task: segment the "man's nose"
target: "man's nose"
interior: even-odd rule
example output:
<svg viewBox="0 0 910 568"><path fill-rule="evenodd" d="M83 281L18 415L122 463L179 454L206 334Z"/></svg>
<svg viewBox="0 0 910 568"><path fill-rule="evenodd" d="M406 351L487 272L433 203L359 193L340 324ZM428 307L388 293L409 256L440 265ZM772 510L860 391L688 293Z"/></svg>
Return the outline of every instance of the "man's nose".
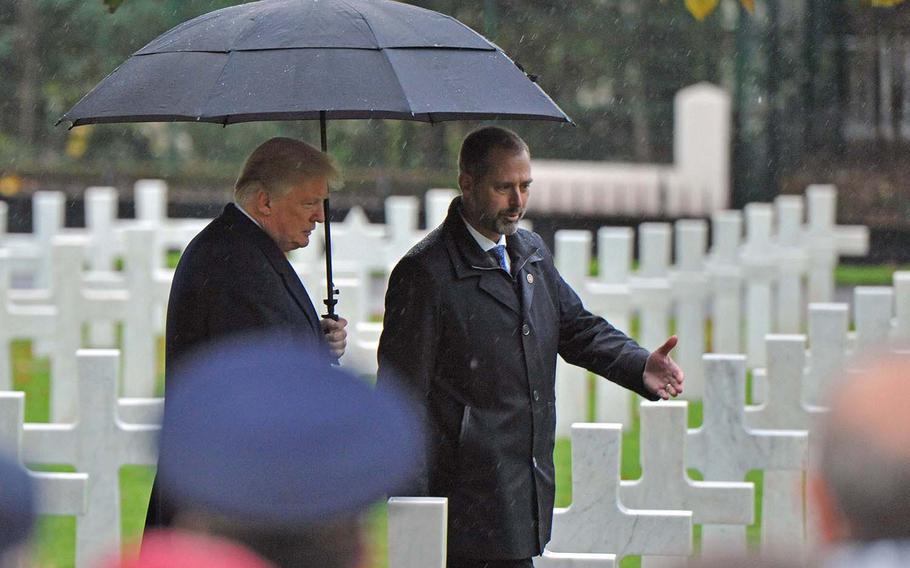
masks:
<svg viewBox="0 0 910 568"><path fill-rule="evenodd" d="M312 218L313 222L324 223L325 221L325 207L324 202L315 208Z"/></svg>
<svg viewBox="0 0 910 568"><path fill-rule="evenodd" d="M514 188L509 194L509 203L510 207L517 208L523 206L523 197L519 188Z"/></svg>

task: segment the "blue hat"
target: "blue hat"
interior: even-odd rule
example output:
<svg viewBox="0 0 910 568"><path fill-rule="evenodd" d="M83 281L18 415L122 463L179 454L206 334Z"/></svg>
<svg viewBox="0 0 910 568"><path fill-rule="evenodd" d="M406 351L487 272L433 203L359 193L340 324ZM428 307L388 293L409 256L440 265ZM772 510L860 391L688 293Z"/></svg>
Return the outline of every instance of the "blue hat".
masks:
<svg viewBox="0 0 910 568"><path fill-rule="evenodd" d="M26 470L18 463L4 455L0 455L0 554L25 541L31 534L35 520L35 491L33 482Z"/></svg>
<svg viewBox="0 0 910 568"><path fill-rule="evenodd" d="M161 489L181 506L188 506L246 521L280 527L297 527L358 512L388 492L396 490L411 478L424 446L420 424L400 393L374 389L371 385L302 346L301 338L275 333L240 336L202 350L179 368L170 380L161 432L158 477Z"/></svg>

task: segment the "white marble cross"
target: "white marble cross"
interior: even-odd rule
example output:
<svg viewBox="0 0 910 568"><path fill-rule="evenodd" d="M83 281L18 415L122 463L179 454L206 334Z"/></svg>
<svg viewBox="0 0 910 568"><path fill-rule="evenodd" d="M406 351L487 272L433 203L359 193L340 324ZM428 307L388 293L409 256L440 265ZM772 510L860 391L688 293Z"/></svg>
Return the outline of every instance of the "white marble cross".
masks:
<svg viewBox="0 0 910 568"><path fill-rule="evenodd" d="M26 339L50 341L53 337L57 326L57 310L53 306L45 305L21 305L11 300L9 292L10 272L9 250L0 248L0 390L8 390L12 388L13 377L10 344L13 339Z"/></svg>
<svg viewBox="0 0 910 568"><path fill-rule="evenodd" d="M640 343L648 349L654 349L660 346L668 337L670 312L672 304L672 293L669 280L669 271L671 255L671 226L665 223L642 223L638 228L639 248L639 269L631 281L631 285L636 306L639 311L641 324Z"/></svg>
<svg viewBox="0 0 910 568"><path fill-rule="evenodd" d="M75 422L67 424L24 424L22 460L27 463L73 465L79 473L88 473L88 510L77 526L76 545L76 567L87 566L98 560L100 554L120 547L120 505L119 472L123 465L155 465L157 454L157 436L160 426L127 424L121 421L117 413L117 380L119 364L119 353L113 350L79 350L77 355L78 371L78 414Z"/></svg>
<svg viewBox="0 0 910 568"><path fill-rule="evenodd" d="M886 350L891 347L894 292L891 287L879 286L859 286L854 289L854 313L855 331L854 354L855 363L862 363L861 358L871 352Z"/></svg>
<svg viewBox="0 0 910 568"><path fill-rule="evenodd" d="M625 506L636 509L668 509L689 510L693 512L693 522L697 524L752 524L754 515L754 488L752 483L715 481L694 481L687 475L684 458L686 446L687 403L683 401L644 402L640 405L641 431L640 443L642 475L638 480L621 482L620 500ZM677 566L679 558L650 556L642 559L642 568L653 568L657 566Z"/></svg>
<svg viewBox="0 0 910 568"><path fill-rule="evenodd" d="M748 428L745 417L745 395L746 361L744 356L705 354L706 382L702 426L688 432L688 466L699 470L707 481L741 481L752 469L777 470L805 470L808 459L808 433L800 430L763 430ZM727 550L745 552L745 531L742 526L720 525L705 525L703 531L703 551Z"/></svg>
<svg viewBox="0 0 910 568"><path fill-rule="evenodd" d="M811 423L827 410L821 407L807 405L802 401L803 383L806 378L806 337L801 335L766 335L768 363L767 369L753 371L754 375L761 374L766 377L767 392L762 404L745 408L748 427L755 429L782 430L809 430ZM806 553L805 496L803 489L803 471L779 471L765 470L763 483L762 548L766 554L786 552L794 554Z"/></svg>
<svg viewBox="0 0 910 568"><path fill-rule="evenodd" d="M634 233L632 229L627 227L601 227L597 233L598 275L596 279L589 281L583 292L579 291L586 306L590 311L605 318L615 327L630 335L631 317L634 311L630 282L633 253ZM632 426L632 410L634 394L608 380L595 380L595 421L621 423L625 429Z"/></svg>
<svg viewBox="0 0 910 568"><path fill-rule="evenodd" d="M640 440L642 475L639 480L621 481L620 500L625 506L635 509L660 509L689 510L693 512L693 522L697 524L752 524L754 516L754 488L752 483L719 481L695 481L688 476L685 465L687 410L687 403L683 401L664 401L660 402L642 402L640 406L641 432Z"/></svg>
<svg viewBox="0 0 910 568"><path fill-rule="evenodd" d="M28 471L35 484L37 495L37 513L44 515L83 516L87 509L88 474L82 473L57 473ZM0 393L0 449L21 461L25 397L23 392L5 391Z"/></svg>
<svg viewBox="0 0 910 568"><path fill-rule="evenodd" d="M123 343L124 351L124 395L134 397L150 397L154 394L157 340L154 323L156 303L155 298L156 276L152 266L153 231L146 228L129 228L125 232L127 268L123 289L91 289L83 286L82 264L84 247L83 239L69 236L56 237L54 245L54 274L58 320L52 361L51 402L51 415L53 421L69 421L73 419L75 395L71 378L75 376L75 351L82 346L82 325L95 320L124 321Z"/></svg>
<svg viewBox="0 0 910 568"><path fill-rule="evenodd" d="M849 317L847 304L814 303L809 305L809 344L807 378L804 384L804 394L803 399L808 406L826 406L826 401L837 380L844 372L845 362L848 358L848 333Z"/></svg>
<svg viewBox="0 0 910 568"><path fill-rule="evenodd" d="M616 424L574 424L572 430L572 467L573 501L569 508L554 510L552 536L547 548L550 552L615 554L617 558L632 555L688 556L692 549L692 511L635 510L624 507L619 498L619 481L622 428Z"/></svg>
<svg viewBox="0 0 910 568"><path fill-rule="evenodd" d="M808 270L809 255L802 245L803 197L794 195L780 195L774 201L777 218L777 226L776 243L778 247L778 275L776 291L776 331L783 333L799 333L802 329L802 324L806 308L803 286L804 276Z"/></svg>
<svg viewBox="0 0 910 568"><path fill-rule="evenodd" d="M570 435L572 423L588 422L588 370L569 364L560 357L557 361L556 378L556 400L557 436L564 438ZM562 230L555 233L554 259L557 269L564 280L584 299L591 257L592 237L590 231Z"/></svg>
<svg viewBox="0 0 910 568"><path fill-rule="evenodd" d="M809 289L809 302L831 302L834 298L834 271L840 255L863 256L869 253L869 232L866 226L836 226L837 192L834 185L811 185L807 188L806 195L808 203L808 226L805 232L805 238L808 249L810 266Z"/></svg>
<svg viewBox="0 0 910 568"><path fill-rule="evenodd" d="M712 353L741 353L743 349L741 336L743 277L743 271L739 264L738 256L742 234L742 212L734 210L718 211L712 215L712 245L710 257L707 263L707 270L710 276L713 297L711 318L712 324Z"/></svg>
<svg viewBox="0 0 910 568"><path fill-rule="evenodd" d="M753 368L766 366L766 356L764 348L764 336L773 331L772 292L772 285L777 276L777 253L771 239L773 212L771 205L764 203L751 203L745 206L747 236L740 253L740 259L746 283L746 350L749 366Z"/></svg>
<svg viewBox="0 0 910 568"><path fill-rule="evenodd" d="M675 269L670 276L671 289L674 297L677 335L681 338L674 356L680 366L686 372L686 381L683 396L688 399L700 399L703 395L704 386L703 381L702 354L706 351L705 327L709 294L709 278L705 268L705 260L708 230L706 222L702 220L681 220L674 223L676 260Z"/></svg>

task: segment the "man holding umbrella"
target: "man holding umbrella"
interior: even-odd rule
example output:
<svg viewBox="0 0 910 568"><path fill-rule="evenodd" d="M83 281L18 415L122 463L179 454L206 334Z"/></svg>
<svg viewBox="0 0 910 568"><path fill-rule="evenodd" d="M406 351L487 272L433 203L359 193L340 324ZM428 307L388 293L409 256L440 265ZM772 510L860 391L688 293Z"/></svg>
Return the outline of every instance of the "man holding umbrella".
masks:
<svg viewBox="0 0 910 568"><path fill-rule="evenodd" d="M243 332L269 329L292 333L304 344L338 358L343 355L346 344L346 319L320 319L306 290L286 257L289 251L309 245L310 236L317 224L324 222L323 203L328 195L329 183L338 178L338 173L328 156L306 143L288 138L274 138L259 146L249 157L235 185L234 200L188 245L176 269L169 298L166 331L166 373L168 394L172 389L171 380L186 359L199 349L218 339ZM172 514L167 502L153 491L147 522L148 526L169 525Z"/></svg>
<svg viewBox="0 0 910 568"><path fill-rule="evenodd" d="M429 439L428 457L414 493L448 497L448 568L531 568L533 556L540 555L549 541L554 501L555 374L556 354L651 399L675 397L682 392L683 373L668 355L677 342L674 336L651 354L605 320L587 311L574 291L562 280L540 236L517 228L525 210L532 179L529 148L516 133L502 128L486 127L467 135L460 152L458 181L462 194L452 202L446 221L403 257L391 275L379 348L379 387L401 376L424 415Z"/></svg>

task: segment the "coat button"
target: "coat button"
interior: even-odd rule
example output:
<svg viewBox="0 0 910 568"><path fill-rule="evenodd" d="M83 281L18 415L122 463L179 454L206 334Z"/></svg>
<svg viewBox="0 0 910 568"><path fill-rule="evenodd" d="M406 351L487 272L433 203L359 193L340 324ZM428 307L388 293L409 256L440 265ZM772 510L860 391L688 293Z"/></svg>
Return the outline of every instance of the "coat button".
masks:
<svg viewBox="0 0 910 568"><path fill-rule="evenodd" d="M528 273L526 277L527 281L529 284L533 284L534 280L534 278L532 274Z"/></svg>
<svg viewBox="0 0 910 568"><path fill-rule="evenodd" d="M531 331L531 327L527 324L523 324L522 329L522 333L525 337L526 336L530 335Z"/></svg>
<svg viewBox="0 0 910 568"><path fill-rule="evenodd" d="M539 401L540 398L539 391L535 389L534 391L533 389L533 397L534 401Z"/></svg>

